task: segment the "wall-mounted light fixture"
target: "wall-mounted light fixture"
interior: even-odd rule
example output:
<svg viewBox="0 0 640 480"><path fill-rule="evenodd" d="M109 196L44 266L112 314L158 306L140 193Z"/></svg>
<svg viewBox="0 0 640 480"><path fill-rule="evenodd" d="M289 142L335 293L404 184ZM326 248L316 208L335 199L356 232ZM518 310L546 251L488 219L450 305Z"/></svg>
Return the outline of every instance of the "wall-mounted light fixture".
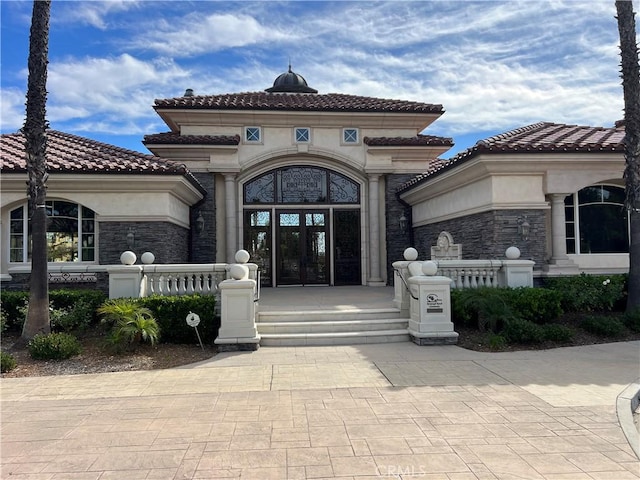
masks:
<svg viewBox="0 0 640 480"><path fill-rule="evenodd" d="M205 225L205 221L201 213L200 211L195 221L195 228L197 233L201 233L204 229Z"/></svg>
<svg viewBox="0 0 640 480"><path fill-rule="evenodd" d="M408 225L408 221L407 217L403 213L401 217L399 219L399 228L402 233L406 232Z"/></svg>
<svg viewBox="0 0 640 480"><path fill-rule="evenodd" d="M517 221L518 223L518 235L519 233L521 239L526 241L529 237L530 231L531 226L527 219L527 218L526 214L525 216L519 217Z"/></svg>
<svg viewBox="0 0 640 480"><path fill-rule="evenodd" d="M126 242L129 249L129 250L133 250L133 249L135 245L135 230L133 227L129 227L127 232L126 235Z"/></svg>

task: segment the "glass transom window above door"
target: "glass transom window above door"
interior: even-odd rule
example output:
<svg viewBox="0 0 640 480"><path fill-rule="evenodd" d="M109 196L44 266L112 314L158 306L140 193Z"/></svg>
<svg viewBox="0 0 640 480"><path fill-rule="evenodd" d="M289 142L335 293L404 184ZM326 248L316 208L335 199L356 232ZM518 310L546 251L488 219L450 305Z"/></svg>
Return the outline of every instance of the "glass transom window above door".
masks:
<svg viewBox="0 0 640 480"><path fill-rule="evenodd" d="M244 204L287 204L304 203L327 204L356 204L360 202L360 185L339 173L321 167L293 166L270 171L244 184Z"/></svg>

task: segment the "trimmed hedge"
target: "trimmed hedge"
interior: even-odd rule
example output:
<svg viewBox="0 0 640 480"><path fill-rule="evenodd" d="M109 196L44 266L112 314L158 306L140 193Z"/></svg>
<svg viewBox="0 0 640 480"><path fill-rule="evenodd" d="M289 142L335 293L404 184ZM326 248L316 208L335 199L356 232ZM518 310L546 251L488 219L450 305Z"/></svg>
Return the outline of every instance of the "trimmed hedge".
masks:
<svg viewBox="0 0 640 480"><path fill-rule="evenodd" d="M583 273L579 276L550 278L545 280L544 287L559 292L561 296L561 307L566 312L574 312L578 313L591 312L624 311L626 296L626 285L627 275L587 275Z"/></svg>
<svg viewBox="0 0 640 480"><path fill-rule="evenodd" d="M536 344L544 342L544 331L543 327L533 322L528 320L514 319L506 324L501 334L506 339L508 343L531 344Z"/></svg>
<svg viewBox="0 0 640 480"><path fill-rule="evenodd" d="M50 306L56 310L62 310L78 315L90 315L88 322L80 318L68 319L67 324L58 326L60 330L66 330L98 322L96 310L106 299L106 295L98 290L81 289L75 290L63 289L49 291ZM20 331L24 322L24 309L29 299L29 292L1 291L0 296L1 308L6 316L7 331ZM57 325L52 325L54 329Z"/></svg>
<svg viewBox="0 0 640 480"><path fill-rule="evenodd" d="M28 350L32 358L39 360L63 360L79 354L83 350L79 341L75 336L65 333L51 333L49 334L37 334L28 344Z"/></svg>
<svg viewBox="0 0 640 480"><path fill-rule="evenodd" d="M10 354L3 351L0 354L0 373L6 373L12 370L17 366L17 362L14 357Z"/></svg>
<svg viewBox="0 0 640 480"><path fill-rule="evenodd" d="M488 322L491 330L498 331L513 319L520 319L534 322L540 324L551 322L559 317L563 312L561 306L561 295L556 291L538 288L518 288L514 289L481 287L475 289L451 290L452 320L454 324L470 326L478 325Z"/></svg>
<svg viewBox="0 0 640 480"><path fill-rule="evenodd" d="M580 322L580 327L586 331L603 337L619 337L624 333L625 327L624 323L617 318L604 316L591 316L584 319Z"/></svg>
<svg viewBox="0 0 640 480"><path fill-rule="evenodd" d="M216 301L214 296L192 295L182 296L154 296L143 298L137 300L141 305L151 310L162 332L160 341L168 343L189 344L199 342L194 328L187 325L186 320L187 315L192 312L198 314L200 318L200 323L197 328L203 343L212 344L217 336L220 325L220 318L215 315L215 309Z"/></svg>
<svg viewBox="0 0 640 480"><path fill-rule="evenodd" d="M4 291L0 291L0 306L6 317L6 328L10 331L21 331L24 320L24 316L22 311L29 298L29 292L17 291Z"/></svg>
<svg viewBox="0 0 640 480"><path fill-rule="evenodd" d="M561 305L562 297L561 293L554 290L550 290L538 288L529 288L523 287L506 291L506 300L518 317L540 324L544 324L557 319L564 312Z"/></svg>
<svg viewBox="0 0 640 480"><path fill-rule="evenodd" d="M640 333L640 307L630 312L625 313L622 320L627 328L632 331Z"/></svg>

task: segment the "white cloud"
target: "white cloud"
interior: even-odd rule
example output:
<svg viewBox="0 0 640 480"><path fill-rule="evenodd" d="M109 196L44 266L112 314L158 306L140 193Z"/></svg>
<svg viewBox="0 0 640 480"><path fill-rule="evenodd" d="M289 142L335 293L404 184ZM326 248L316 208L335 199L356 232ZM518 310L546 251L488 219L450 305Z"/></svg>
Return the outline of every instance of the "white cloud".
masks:
<svg viewBox="0 0 640 480"><path fill-rule="evenodd" d="M101 30L107 30L110 24L108 16L138 8L140 7L140 2L136 0L109 0L107 1L83 1L61 2L61 9L58 14L57 10L54 11L55 15L52 15L52 22L69 23L78 23L91 26ZM54 3L54 9L58 5Z"/></svg>
<svg viewBox="0 0 640 480"><path fill-rule="evenodd" d="M294 70L322 93L335 92L443 104L447 113L427 131L449 137L479 130L510 129L540 120L594 125L611 123L622 115L622 98L618 75L617 34L613 2L596 0L562 2L392 2L280 3L172 2L159 5L154 2L77 2L77 13L67 4L65 21L72 19L106 30L91 40L97 48L87 57L51 58L49 75L49 113L52 123L60 122L86 132L151 133L166 129L152 108L153 99L181 96L185 88L193 88L198 95L263 90L283 71L290 56ZM2 91L2 123L21 125L25 96L17 90ZM97 52L104 45L111 46L111 56ZM133 34L125 30L136 26Z"/></svg>
<svg viewBox="0 0 640 480"><path fill-rule="evenodd" d="M50 65L48 87L50 91L50 98L53 105L67 106L67 113L72 113L74 107L81 117L104 115L109 115L113 121L134 118L144 118L154 114L151 107L155 94L163 94L170 88L175 88L176 83L183 82L190 74L170 61L146 62L126 54L111 58L89 58L81 60L74 59ZM63 116L60 120L72 118ZM59 113L65 113L60 108Z"/></svg>
<svg viewBox="0 0 640 480"><path fill-rule="evenodd" d="M17 131L23 126L25 119L26 112L25 101L26 101L25 92L15 88L2 88L0 91L0 128L4 131Z"/></svg>
<svg viewBox="0 0 640 480"><path fill-rule="evenodd" d="M155 23L154 27L134 39L131 43L131 47L158 52L164 55L171 55L177 57L186 57L209 52L213 52L226 48L241 47L266 41L281 40L290 37L286 33L262 25L253 17L242 14L214 14L203 16L198 13L191 13L177 21L169 21L165 20Z"/></svg>

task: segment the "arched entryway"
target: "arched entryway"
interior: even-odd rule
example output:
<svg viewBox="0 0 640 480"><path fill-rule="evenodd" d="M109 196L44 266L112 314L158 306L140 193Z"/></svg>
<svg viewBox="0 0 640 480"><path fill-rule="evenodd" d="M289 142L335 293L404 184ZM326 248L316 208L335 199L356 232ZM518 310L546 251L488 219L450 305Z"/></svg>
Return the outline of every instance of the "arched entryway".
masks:
<svg viewBox="0 0 640 480"><path fill-rule="evenodd" d="M260 267L262 286L307 285L358 285L362 283L361 212L361 185L345 175L331 169L315 166L296 165L274 169L253 178L245 183L243 189L243 245Z"/></svg>

